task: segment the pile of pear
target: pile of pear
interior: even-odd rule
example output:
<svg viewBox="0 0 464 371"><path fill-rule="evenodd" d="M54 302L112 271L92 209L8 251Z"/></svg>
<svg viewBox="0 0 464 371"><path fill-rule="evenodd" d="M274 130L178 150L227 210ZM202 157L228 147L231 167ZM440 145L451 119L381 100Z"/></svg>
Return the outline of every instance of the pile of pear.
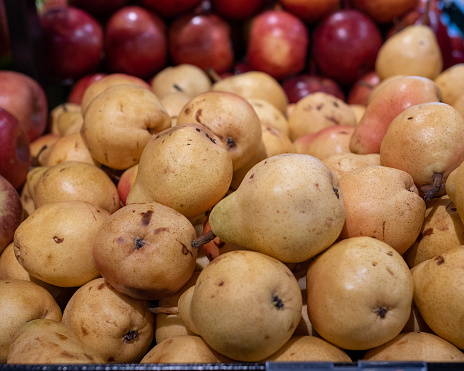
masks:
<svg viewBox="0 0 464 371"><path fill-rule="evenodd" d="M148 82L123 74L109 74L86 88L81 104L63 103L51 110L49 132L31 144L34 162L21 193L24 216L11 244L0 254L0 362L11 364L132 363L222 363L284 361L350 362L360 360L464 362L464 115L464 64L443 70L441 55L434 35L426 26L411 26L389 38L380 51L375 68L382 80L371 92L368 104L355 107L327 93L313 93L290 105L280 83L265 72L251 71L214 81L208 73L192 65L167 66Z"/></svg>

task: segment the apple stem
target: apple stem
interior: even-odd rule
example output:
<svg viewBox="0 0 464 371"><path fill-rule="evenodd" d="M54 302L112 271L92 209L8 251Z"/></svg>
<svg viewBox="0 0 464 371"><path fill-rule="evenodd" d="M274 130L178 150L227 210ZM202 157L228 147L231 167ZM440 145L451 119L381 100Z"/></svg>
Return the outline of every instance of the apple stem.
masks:
<svg viewBox="0 0 464 371"><path fill-rule="evenodd" d="M212 68L206 68L206 72L213 82L213 83L222 80L222 79L218 73Z"/></svg>
<svg viewBox="0 0 464 371"><path fill-rule="evenodd" d="M191 245L194 248L198 248L209 242L213 240L216 236L212 231L213 230L209 230L208 232L194 240L192 240Z"/></svg>
<svg viewBox="0 0 464 371"><path fill-rule="evenodd" d="M149 308L149 310L151 313L158 314L179 314L179 312L178 307L151 307L153 308Z"/></svg>

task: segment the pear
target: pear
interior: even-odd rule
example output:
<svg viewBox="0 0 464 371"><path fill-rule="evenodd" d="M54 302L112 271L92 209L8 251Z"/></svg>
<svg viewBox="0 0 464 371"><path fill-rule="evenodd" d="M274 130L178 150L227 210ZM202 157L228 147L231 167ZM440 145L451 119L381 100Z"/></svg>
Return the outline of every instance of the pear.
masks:
<svg viewBox="0 0 464 371"><path fill-rule="evenodd" d="M285 264L267 255L253 251L238 250L228 252L216 258L201 271L195 285L182 295L194 290L186 306L179 306L179 312L182 318L189 317L199 334L213 349L229 358L240 361L251 362L263 360L280 349L291 337L301 317L302 301L300 289L296 278Z"/></svg>
<svg viewBox="0 0 464 371"><path fill-rule="evenodd" d="M85 201L76 200L48 203L38 208L25 220L19 226L16 230L14 240L14 251L17 259L28 273L38 279L53 285L61 287L78 287L100 275L93 257L92 243L104 221L110 216L108 212Z"/></svg>
<svg viewBox="0 0 464 371"><path fill-rule="evenodd" d="M367 236L375 238L388 244L401 254L411 247L419 235L424 218L426 206L415 185L413 179L407 172L393 168L382 166L367 166L346 173L340 179L340 184L344 197L346 216L345 224L340 235L341 239L362 236Z"/></svg>
<svg viewBox="0 0 464 371"><path fill-rule="evenodd" d="M339 125L356 126L357 120L354 111L343 100L325 92L314 92L302 98L298 101L288 118L289 136L292 141L311 133L315 133L324 128L334 125Z"/></svg>
<svg viewBox="0 0 464 371"><path fill-rule="evenodd" d="M7 358L7 364L101 364L106 362L98 355L98 352L85 344L79 338L73 331L58 321L50 319L40 319L32 320L24 324L14 335Z"/></svg>
<svg viewBox="0 0 464 371"><path fill-rule="evenodd" d="M154 337L154 315L150 312L148 301L133 298L118 291L103 278L99 277L78 288L67 304L63 312L62 324L72 331L77 337L107 363L115 363L138 362L149 349Z"/></svg>
<svg viewBox="0 0 464 371"><path fill-rule="evenodd" d="M61 201L87 201L93 205L112 213L120 208L120 200L118 191L116 186L104 170L92 164L79 161L65 161L49 167L44 166L35 168L28 173L27 181L30 194L34 201L35 207L38 208L46 204Z"/></svg>
<svg viewBox="0 0 464 371"><path fill-rule="evenodd" d="M408 266L400 254L386 243L370 237L354 237L339 241L317 257L309 267L307 274L307 294L308 316L314 328L322 338L343 349L350 350L366 350L380 345L396 337L401 331L410 317L413 294L413 280Z"/></svg>
<svg viewBox="0 0 464 371"><path fill-rule="evenodd" d="M279 81L266 72L258 71L248 71L240 74L228 76L217 81L212 85L211 90L216 91L222 91L235 93L247 99L252 98L262 99L272 104L286 116L286 112L288 103L288 98L284 90Z"/></svg>
<svg viewBox="0 0 464 371"><path fill-rule="evenodd" d="M173 66L168 66L157 72L151 81L151 87L154 93L161 99L175 92L181 92L190 98L192 98L211 89L212 82L207 73L196 65L185 63L175 65Z"/></svg>
<svg viewBox="0 0 464 371"><path fill-rule="evenodd" d="M450 199L454 204L457 210L459 217L464 224L464 162L462 162L450 173L445 185L446 189L446 192Z"/></svg>
<svg viewBox="0 0 464 371"><path fill-rule="evenodd" d="M412 246L407 250L403 256L410 267L412 267L441 253L451 248L464 245L464 225L462 221L455 205L451 200L448 195L432 199L427 207L423 224L419 236Z"/></svg>
<svg viewBox="0 0 464 371"><path fill-rule="evenodd" d="M350 142L350 150L355 153L361 154L374 153L379 153L381 142L389 126L393 119L408 107L422 103L429 102L439 102L441 97L441 92L437 84L432 80L424 77L416 76L404 76L392 79L377 89L373 94L365 110L364 114L356 126L355 131L352 136Z"/></svg>
<svg viewBox="0 0 464 371"><path fill-rule="evenodd" d="M402 333L388 342L377 347L370 349L364 354L363 359L370 362L379 361L407 361L430 362L464 362L464 353L455 346L446 340L432 333L422 332L410 332L408 333Z"/></svg>
<svg viewBox="0 0 464 371"><path fill-rule="evenodd" d="M353 361L345 351L321 338L313 336L293 336L280 350L266 359L267 361L288 362L323 362L346 363L350 363Z"/></svg>
<svg viewBox="0 0 464 371"><path fill-rule="evenodd" d="M259 145L262 135L261 130L260 119L251 105L246 99L234 93L218 91L210 91L198 95L191 99L182 109L178 115L176 125L182 125L193 123L201 125L206 127L213 132L228 151L232 159L234 171L238 169L250 160Z"/></svg>
<svg viewBox="0 0 464 371"><path fill-rule="evenodd" d="M237 190L225 197L214 206L209 216L212 233L228 243L233 243L274 257L284 262L304 262L329 247L339 236L345 220L345 210L337 176L321 161L309 155L301 154L282 154L270 157L253 166L246 175Z"/></svg>
<svg viewBox="0 0 464 371"><path fill-rule="evenodd" d="M1 299L0 304L0 341L0 363L5 363L8 355L11 342L16 331L29 321L35 319L43 318L61 321L62 317L62 313L61 309L49 291L35 283L26 280L18 279L10 279L6 280L0 280L0 295Z"/></svg>
<svg viewBox="0 0 464 371"><path fill-rule="evenodd" d="M380 154L367 154L343 153L345 154L332 155L323 160L323 163L329 167L339 178L344 174L352 170L366 166L376 165L380 165Z"/></svg>
<svg viewBox="0 0 464 371"><path fill-rule="evenodd" d="M414 301L423 319L434 333L439 336L450 342L459 348L464 350L464 334L462 330L462 326L464 307L464 272L462 268L462 262L464 258L464 246L458 246L444 252L415 266L411 269L414 285Z"/></svg>
<svg viewBox="0 0 464 371"><path fill-rule="evenodd" d="M434 80L441 90L443 96L442 101L447 104L454 105L456 101L464 92L463 86L464 82L464 63L458 63L442 71Z"/></svg>
<svg viewBox="0 0 464 371"><path fill-rule="evenodd" d="M174 91L176 92L169 93L160 98L160 102L166 110L170 117L171 121L171 128L177 124L177 118L183 107L190 101L191 97L187 94L183 92L179 91Z"/></svg>
<svg viewBox="0 0 464 371"><path fill-rule="evenodd" d="M72 132L79 132L83 122L82 108L79 104L66 102L68 103L63 103L57 106L51 111L50 116L50 120L49 124L50 132L57 135L62 136L66 135Z"/></svg>
<svg viewBox="0 0 464 371"><path fill-rule="evenodd" d="M262 125L274 127L278 129L281 132L288 136L289 133L288 128L288 120L286 116L274 105L268 101L261 98L249 98L248 100L254 109L258 116Z"/></svg>
<svg viewBox="0 0 464 371"><path fill-rule="evenodd" d="M434 31L428 25L410 25L385 40L378 53L375 66L375 70L382 80L395 75L401 75L422 76L433 80L442 72L443 66L443 59L439 45Z"/></svg>
<svg viewBox="0 0 464 371"><path fill-rule="evenodd" d="M193 274L196 264L197 250L191 247L191 241L196 238L196 230L188 219L176 210L156 202L146 202L127 205L111 215L101 226L98 235L92 240L93 252L93 257L100 273L109 283L122 293L138 299L155 300L172 295L182 288Z"/></svg>
<svg viewBox="0 0 464 371"><path fill-rule="evenodd" d="M101 163L113 169L124 170L134 165L139 161L142 151L153 135L171 126L171 118L155 94L146 88L131 84L119 84L107 88L90 102L84 114L84 120L81 131L84 142L95 159ZM101 82L103 79L96 82Z"/></svg>
<svg viewBox="0 0 464 371"><path fill-rule="evenodd" d="M421 192L427 201L434 197L439 197L445 194L445 184L450 173L460 165L464 159L464 117L454 108L448 104L437 102L430 102L412 106L400 113L391 123L381 143L380 152L381 165L396 168L408 172L412 177L416 186Z"/></svg>
<svg viewBox="0 0 464 371"><path fill-rule="evenodd" d="M147 353L140 362L140 364L164 364L168 363L175 364L182 364L186 363L191 364L200 363L204 364L229 363L233 361L211 348L201 337L193 335L181 335L164 339L163 341L159 342L149 351Z"/></svg>
<svg viewBox="0 0 464 371"><path fill-rule="evenodd" d="M231 156L215 134L205 126L192 123L173 127L153 137L144 150L141 156L135 180L127 196L126 204L145 202L158 202L175 210L189 218L195 217L206 212L224 197L229 188L233 173L233 164Z"/></svg>

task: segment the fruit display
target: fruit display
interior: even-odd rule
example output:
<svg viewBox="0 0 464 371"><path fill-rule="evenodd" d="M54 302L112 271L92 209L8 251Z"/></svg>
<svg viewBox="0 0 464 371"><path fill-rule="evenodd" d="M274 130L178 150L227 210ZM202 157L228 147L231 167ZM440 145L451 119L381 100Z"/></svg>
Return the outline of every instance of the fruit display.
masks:
<svg viewBox="0 0 464 371"><path fill-rule="evenodd" d="M42 365L68 368L174 366L183 371L205 366L220 370L285 363L336 368L340 365L409 370L408 364L461 367L464 361L464 27L454 21L447 1L433 0L39 0L34 2L0 2L0 370ZM12 20L22 18L31 26L19 32Z"/></svg>

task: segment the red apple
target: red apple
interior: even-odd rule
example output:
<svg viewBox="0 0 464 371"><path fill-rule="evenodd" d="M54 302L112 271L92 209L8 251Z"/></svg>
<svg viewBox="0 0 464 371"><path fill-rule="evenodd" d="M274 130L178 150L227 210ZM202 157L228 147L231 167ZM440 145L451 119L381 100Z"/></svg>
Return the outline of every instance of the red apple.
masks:
<svg viewBox="0 0 464 371"><path fill-rule="evenodd" d="M11 56L10 45L10 39L8 27L6 14L4 2L0 0L0 69L4 62L9 60Z"/></svg>
<svg viewBox="0 0 464 371"><path fill-rule="evenodd" d="M349 104L356 104L360 105L367 106L370 94L374 88L380 83L380 79L377 73L373 70L368 72L359 78L350 88L348 93L347 102Z"/></svg>
<svg viewBox="0 0 464 371"><path fill-rule="evenodd" d="M84 93L87 87L92 83L99 80L103 77L107 75L106 73L102 72L98 72L84 76L77 81L72 87L67 99L67 102L70 103L81 104Z"/></svg>
<svg viewBox="0 0 464 371"><path fill-rule="evenodd" d="M361 11L371 17L375 22L382 23L389 23L399 18L418 4L418 0L351 0L351 5L356 9Z"/></svg>
<svg viewBox="0 0 464 371"><path fill-rule="evenodd" d="M304 69L308 55L309 35L308 29L302 20L296 16L284 10L268 10L260 13L253 18L250 26L246 56L249 64L252 69L265 72L277 79L281 79L293 74L299 73Z"/></svg>
<svg viewBox="0 0 464 371"><path fill-rule="evenodd" d="M0 107L0 174L8 180L17 191L24 184L31 164L31 160L29 142L27 135L21 126L19 120L8 111Z"/></svg>
<svg viewBox="0 0 464 371"><path fill-rule="evenodd" d="M106 16L110 15L128 3L128 0L68 0L68 4L82 9L92 15L97 17Z"/></svg>
<svg viewBox="0 0 464 371"><path fill-rule="evenodd" d="M11 183L4 177L0 175L0 226L1 224L0 233L0 253L13 241L15 229L21 224L23 213L23 209L19 193Z"/></svg>
<svg viewBox="0 0 464 371"><path fill-rule="evenodd" d="M180 64L185 63L195 65L205 70L209 68L213 69L216 73L221 74L230 70L234 61L234 51L231 39L231 27L224 19L213 13L204 12L206 13L184 15L177 18L171 23L168 32L168 42L170 55L174 64Z"/></svg>
<svg viewBox="0 0 464 371"><path fill-rule="evenodd" d="M143 78L148 78L163 68L167 62L167 47L166 26L163 20L154 13L140 6L126 6L113 13L106 25L104 33L106 57L105 58L106 66L110 72L117 72L124 73Z"/></svg>
<svg viewBox="0 0 464 371"><path fill-rule="evenodd" d="M332 79L321 76L306 74L299 74L285 78L282 82L282 86L288 97L289 103L296 103L297 101L311 93L321 91L335 96L340 99L345 100L345 95L339 84Z"/></svg>
<svg viewBox="0 0 464 371"><path fill-rule="evenodd" d="M286 10L297 16L306 22L310 23L314 23L320 20L325 16L339 9L341 5L341 0L279 0L279 2L283 7Z"/></svg>
<svg viewBox="0 0 464 371"><path fill-rule="evenodd" d="M318 23L314 30L313 35L312 54L319 74L329 77L333 79L343 86L347 86L352 84L364 74L369 71L374 69L377 54L383 42L382 35L378 26L371 18L359 11L351 9L343 9L328 16Z"/></svg>
<svg viewBox="0 0 464 371"><path fill-rule="evenodd" d="M232 20L239 21L246 20L251 17L257 14L261 10L263 9L265 5L268 0L211 0L212 8L218 14L227 19Z"/></svg>
<svg viewBox="0 0 464 371"><path fill-rule="evenodd" d="M23 131L26 133L29 141L32 141L44 133L46 129L48 116L48 102L46 94L42 86L35 80L27 75L19 72L7 70L2 70L0 73L0 106L9 112L17 118Z"/></svg>
<svg viewBox="0 0 464 371"><path fill-rule="evenodd" d="M74 79L93 72L97 70L103 57L103 29L100 23L92 16L84 10L71 6L53 8L41 14L40 18L42 27L44 46L44 51L48 64L50 75L60 79L65 79L69 78Z"/></svg>
<svg viewBox="0 0 464 371"><path fill-rule="evenodd" d="M460 34L452 34L454 33L450 34L450 40L452 48L451 57L451 65L459 64L460 63L464 63L464 37Z"/></svg>
<svg viewBox="0 0 464 371"><path fill-rule="evenodd" d="M175 0L177 1L169 0L140 0L141 4L146 8L154 11L162 17L165 18L173 18L182 14L190 12L200 5L203 0Z"/></svg>

